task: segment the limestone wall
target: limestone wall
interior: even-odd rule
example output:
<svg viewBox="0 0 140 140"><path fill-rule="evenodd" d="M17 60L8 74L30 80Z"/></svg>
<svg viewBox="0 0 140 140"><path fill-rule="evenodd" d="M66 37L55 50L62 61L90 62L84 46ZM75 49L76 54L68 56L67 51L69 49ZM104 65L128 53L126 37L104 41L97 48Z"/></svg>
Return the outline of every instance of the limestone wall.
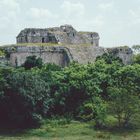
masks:
<svg viewBox="0 0 140 140"><path fill-rule="evenodd" d="M70 25L63 25L63 26L51 28L43 28L45 29L37 28L27 28L21 31L17 37L17 43L54 43L71 44L90 44L95 46L99 46L99 34L95 32L78 32Z"/></svg>
<svg viewBox="0 0 140 140"><path fill-rule="evenodd" d="M106 48L93 46L70 45L66 45L64 46L41 46L43 47L35 46L21 46L16 47L15 51L11 52L10 57L10 64L13 66L19 66L23 64L25 62L26 58L26 57L34 55L38 57L42 58L43 62L46 63L54 63L61 66L65 66L69 64L69 62L76 61L82 64L86 64L89 62L93 62L95 61L97 56L100 56L104 54L105 53L113 53L114 56L119 57L122 59L124 64L130 64L132 61L133 53L131 49L129 48L121 48L123 47L104 49Z"/></svg>
<svg viewBox="0 0 140 140"><path fill-rule="evenodd" d="M73 60L78 62L82 64L85 64L89 62L93 62L95 61L97 56L99 56L103 55L106 51L107 50L101 47L91 46L82 46L78 45L80 46L76 46L70 45L72 46L68 45L70 46L66 46L69 50L73 58Z"/></svg>
<svg viewBox="0 0 140 140"><path fill-rule="evenodd" d="M133 57L133 53L132 49L126 46L122 47L120 47L108 48L107 51L113 54L113 55L118 57L121 58L124 64L131 64L132 62Z"/></svg>
<svg viewBox="0 0 140 140"><path fill-rule="evenodd" d="M69 60L67 54L63 51L61 47L38 47L35 46L31 47L17 47L17 50L15 52L11 52L10 57L10 64L13 66L21 66L25 61L28 56L30 56L34 55L38 57L42 58L44 64L45 63L54 63L61 66L66 66L69 62Z"/></svg>
<svg viewBox="0 0 140 140"><path fill-rule="evenodd" d="M43 62L46 63L54 63L61 66L66 66L68 64L66 58L65 58L66 56L62 53L54 52L56 53L50 52L44 52L40 54L38 53L31 53L23 52L19 53L15 52L17 53L12 53L10 57L10 64L13 66L21 66L25 61L28 56L30 56L34 55L38 57L42 58Z"/></svg>

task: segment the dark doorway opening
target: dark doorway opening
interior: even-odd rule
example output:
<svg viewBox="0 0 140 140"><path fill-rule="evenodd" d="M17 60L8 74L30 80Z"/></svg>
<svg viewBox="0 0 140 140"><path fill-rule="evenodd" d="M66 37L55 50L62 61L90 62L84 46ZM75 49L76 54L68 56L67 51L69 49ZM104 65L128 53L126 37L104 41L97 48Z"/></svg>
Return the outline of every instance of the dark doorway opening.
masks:
<svg viewBox="0 0 140 140"><path fill-rule="evenodd" d="M45 43L45 38L42 38L42 43Z"/></svg>
<svg viewBox="0 0 140 140"><path fill-rule="evenodd" d="M73 32L73 37L75 37L75 34Z"/></svg>
<svg viewBox="0 0 140 140"><path fill-rule="evenodd" d="M25 42L28 43L28 39L26 35L25 38Z"/></svg>

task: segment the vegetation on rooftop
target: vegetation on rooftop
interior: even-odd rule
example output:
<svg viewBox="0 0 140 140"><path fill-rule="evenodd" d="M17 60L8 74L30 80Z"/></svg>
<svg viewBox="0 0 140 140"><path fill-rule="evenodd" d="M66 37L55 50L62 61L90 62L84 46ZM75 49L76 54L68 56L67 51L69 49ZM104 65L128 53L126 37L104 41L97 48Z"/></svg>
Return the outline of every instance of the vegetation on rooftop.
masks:
<svg viewBox="0 0 140 140"><path fill-rule="evenodd" d="M6 45L1 46L2 49L9 48L19 47L17 46L21 47L19 46L23 47L21 46L26 47L33 47L31 46L40 47L54 47L52 46L57 47L61 46L66 47L64 46L69 47L88 47L92 45L90 44L66 44L62 43L64 44L60 43L16 43L18 44Z"/></svg>
<svg viewBox="0 0 140 140"><path fill-rule="evenodd" d="M3 50L0 50L0 57L6 56L5 55L5 54Z"/></svg>

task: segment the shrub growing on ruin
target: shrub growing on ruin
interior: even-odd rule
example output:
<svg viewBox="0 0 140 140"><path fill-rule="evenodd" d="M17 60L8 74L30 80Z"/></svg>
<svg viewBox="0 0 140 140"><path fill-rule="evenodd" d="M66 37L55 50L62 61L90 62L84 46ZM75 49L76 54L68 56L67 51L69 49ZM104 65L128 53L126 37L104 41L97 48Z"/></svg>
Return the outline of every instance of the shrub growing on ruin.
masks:
<svg viewBox="0 0 140 140"><path fill-rule="evenodd" d="M34 56L28 56L26 59L25 64L24 62L23 67L25 67L25 69L30 69L34 67L42 68L41 67L43 66L43 62L41 58L37 58L37 57L33 55Z"/></svg>

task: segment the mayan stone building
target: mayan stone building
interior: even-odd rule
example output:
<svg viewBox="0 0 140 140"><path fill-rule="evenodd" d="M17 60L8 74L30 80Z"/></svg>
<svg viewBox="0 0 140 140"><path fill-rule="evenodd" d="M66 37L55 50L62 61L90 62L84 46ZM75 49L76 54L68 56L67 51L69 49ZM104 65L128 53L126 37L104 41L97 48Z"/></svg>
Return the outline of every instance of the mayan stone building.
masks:
<svg viewBox="0 0 140 140"><path fill-rule="evenodd" d="M94 46L99 46L99 37L98 33L94 32L78 32L70 25L63 25L63 26L51 28L47 28L43 29L39 28L27 28L21 31L17 37L17 43L47 43L70 44L90 44Z"/></svg>
<svg viewBox="0 0 140 140"><path fill-rule="evenodd" d="M25 62L27 57L29 56L33 56L34 55L42 59L44 64L49 63L54 63L63 67L67 66L69 63L75 61L82 64L86 64L90 62L92 62L91 63L95 61L97 57L102 55L105 53L111 53L115 56L121 58L124 64L130 64L132 61L133 53L130 47L116 47L108 48L100 47L99 44L99 38L100 40L98 33L94 32L79 32L74 29L71 25L63 25L59 27L47 28L43 29L39 28L27 28L21 31L17 37L17 44L9 46L7 50L9 54L9 62L11 66L21 66Z"/></svg>

